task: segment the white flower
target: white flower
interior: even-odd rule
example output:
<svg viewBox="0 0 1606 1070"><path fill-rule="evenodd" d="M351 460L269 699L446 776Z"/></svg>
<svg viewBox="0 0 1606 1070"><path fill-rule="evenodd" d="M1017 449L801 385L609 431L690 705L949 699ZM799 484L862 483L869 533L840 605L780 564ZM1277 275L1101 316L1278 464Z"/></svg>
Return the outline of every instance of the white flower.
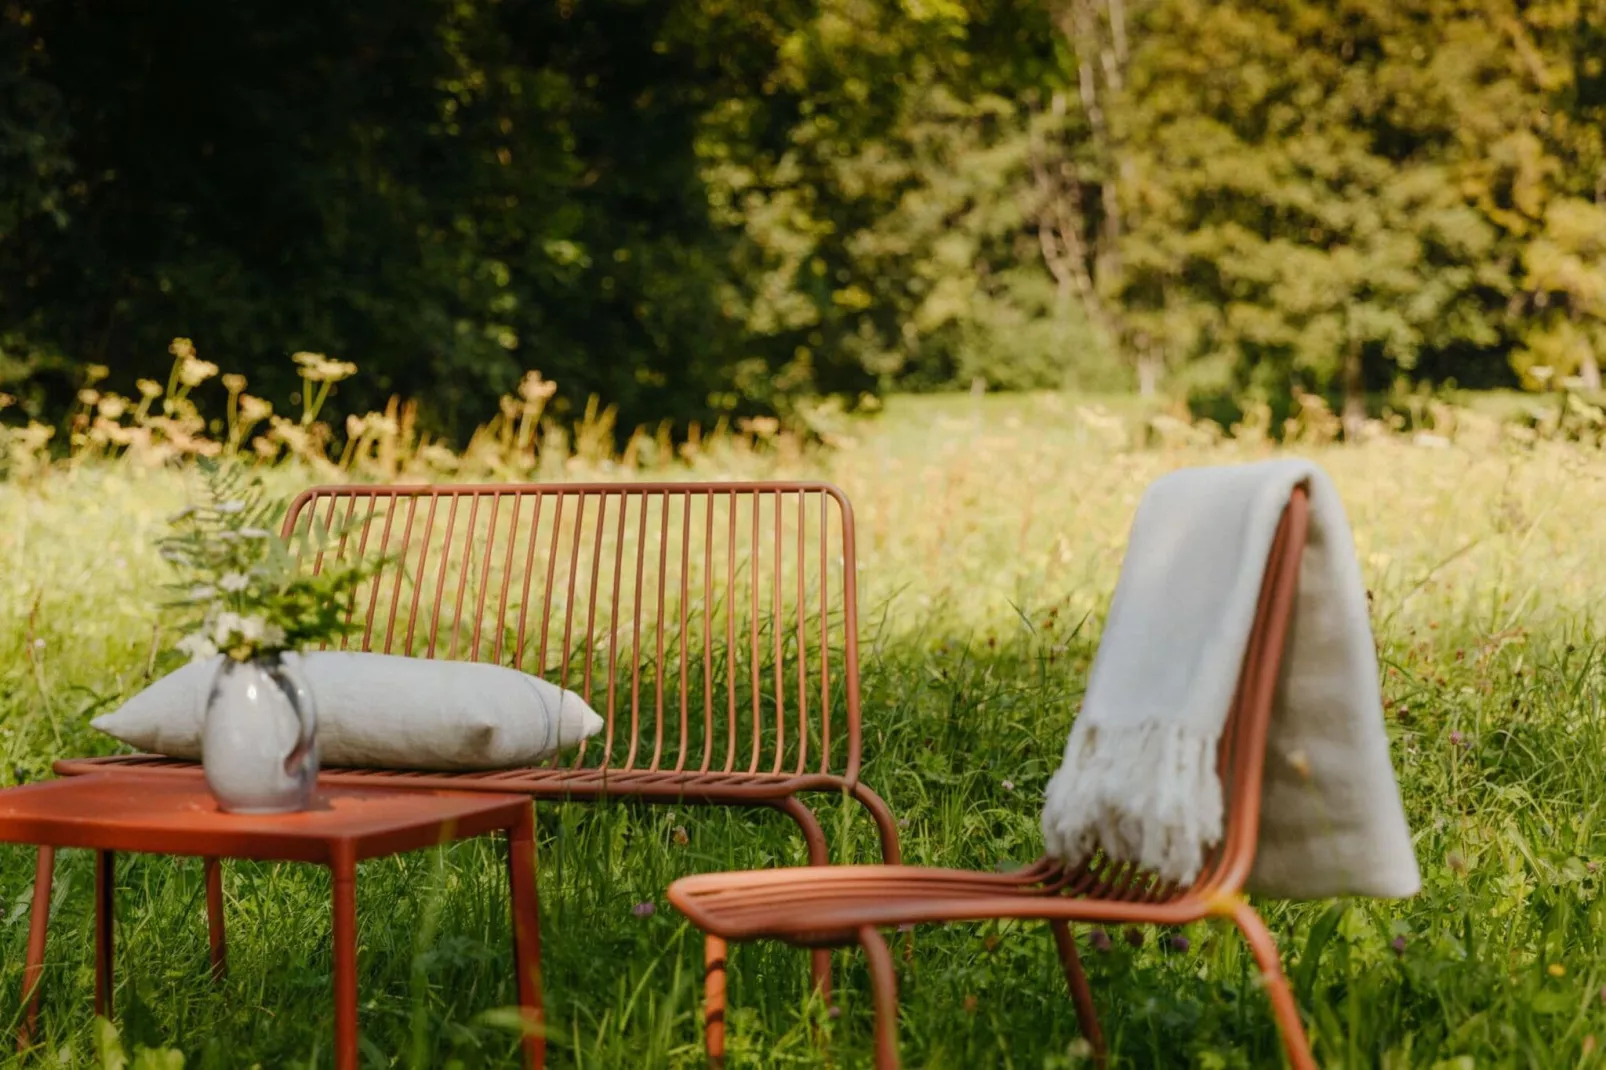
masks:
<svg viewBox="0 0 1606 1070"><path fill-rule="evenodd" d="M276 624L269 623L263 629L262 643L266 648L279 648L284 645L287 637L284 628Z"/></svg>
<svg viewBox="0 0 1606 1070"><path fill-rule="evenodd" d="M240 619L238 630L242 638L248 642L261 642L264 638L267 626L265 621L260 616L248 616Z"/></svg>
<svg viewBox="0 0 1606 1070"><path fill-rule="evenodd" d="M213 636L215 644L219 647L229 646L234 636L242 631L242 618L234 612L227 611L220 614L214 624Z"/></svg>
<svg viewBox="0 0 1606 1070"><path fill-rule="evenodd" d="M189 596L192 600L199 601L210 599L216 594L216 589L209 585L201 584L191 589Z"/></svg>
<svg viewBox="0 0 1606 1070"><path fill-rule="evenodd" d="M193 662L207 660L215 656L218 652L217 646L204 634L198 632L187 636L178 642L177 649L181 652L188 654Z"/></svg>
<svg viewBox="0 0 1606 1070"><path fill-rule="evenodd" d="M242 527L237 533L239 537L253 539L264 539L272 537L272 532L262 528L254 527Z"/></svg>
<svg viewBox="0 0 1606 1070"><path fill-rule="evenodd" d="M215 512L222 514L234 514L242 512L245 507L245 503L240 500L232 500L217 504Z"/></svg>
<svg viewBox="0 0 1606 1070"><path fill-rule="evenodd" d="M226 574L220 578L218 585L224 592L237 593L244 590L248 586L249 577L242 573L235 572Z"/></svg>

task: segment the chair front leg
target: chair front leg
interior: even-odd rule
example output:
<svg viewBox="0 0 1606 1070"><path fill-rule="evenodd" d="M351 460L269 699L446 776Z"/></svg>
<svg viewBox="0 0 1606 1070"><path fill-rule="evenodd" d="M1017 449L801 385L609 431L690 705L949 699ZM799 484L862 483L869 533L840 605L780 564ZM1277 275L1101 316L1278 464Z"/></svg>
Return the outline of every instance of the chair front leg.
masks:
<svg viewBox="0 0 1606 1070"><path fill-rule="evenodd" d="M1281 1036L1289 1065L1295 1070L1317 1070L1294 997L1281 965L1279 953L1273 936L1247 901L1240 898L1231 907L1230 916L1243 934L1258 964Z"/></svg>
<svg viewBox="0 0 1606 1070"><path fill-rule="evenodd" d="M1059 919L1050 924L1083 1036L1092 1047L1095 1066L1102 1070L1107 1064L1107 1050L1095 1009L1089 984L1079 958L1073 933L1068 922Z"/></svg>
<svg viewBox="0 0 1606 1070"><path fill-rule="evenodd" d="M898 1009L896 976L892 957L885 941L878 930L871 925L859 929L859 941L867 957L872 984L875 1015L875 1046L877 1070L898 1070L900 1064L898 1048Z"/></svg>
<svg viewBox="0 0 1606 1070"><path fill-rule="evenodd" d="M723 1067L725 1055L725 1030L727 943L721 938L710 934L705 937L705 1042L709 1066L715 1068Z"/></svg>

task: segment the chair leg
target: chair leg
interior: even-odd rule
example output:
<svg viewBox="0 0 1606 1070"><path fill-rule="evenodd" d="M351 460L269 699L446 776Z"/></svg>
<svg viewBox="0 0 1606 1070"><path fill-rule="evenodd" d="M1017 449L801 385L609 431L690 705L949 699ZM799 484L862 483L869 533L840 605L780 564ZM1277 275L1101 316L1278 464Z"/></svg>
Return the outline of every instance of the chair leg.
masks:
<svg viewBox="0 0 1606 1070"><path fill-rule="evenodd" d="M705 1040L709 1067L719 1068L724 1066L725 1047L726 977L727 943L721 938L710 934L705 937Z"/></svg>
<svg viewBox="0 0 1606 1070"><path fill-rule="evenodd" d="M1076 949L1074 934L1066 921L1053 921L1051 927L1082 1033L1092 1047L1095 1066L1102 1070L1107 1064L1107 1049L1097 1017L1090 988Z"/></svg>
<svg viewBox="0 0 1606 1070"><path fill-rule="evenodd" d="M1279 1027L1289 1065L1295 1070L1317 1070L1295 1000L1281 965L1279 953L1274 938L1248 902L1240 900L1233 906L1231 915L1248 943L1260 969L1275 1018Z"/></svg>
<svg viewBox="0 0 1606 1070"><path fill-rule="evenodd" d="M876 1070L899 1070L897 985L893 961L885 940L874 926L865 926L859 930L859 940L867 957L874 996Z"/></svg>
<svg viewBox="0 0 1606 1070"><path fill-rule="evenodd" d="M810 866L825 866L830 864L828 848L823 829L814 813L794 795L776 801L776 808L790 817L800 826L806 842ZM817 948L811 950L811 975L814 987L825 1005L830 1006L832 993L831 954L829 949Z"/></svg>
<svg viewBox="0 0 1606 1070"><path fill-rule="evenodd" d="M220 982L225 978L227 969L226 935L223 896L221 859L207 856L203 861L206 892L211 972L213 982Z"/></svg>
<svg viewBox="0 0 1606 1070"><path fill-rule="evenodd" d="M36 1038L44 955L47 938L54 863L54 847L45 846L38 849L30 919L30 925L23 982L24 1014L18 1037L18 1051L27 1050Z"/></svg>

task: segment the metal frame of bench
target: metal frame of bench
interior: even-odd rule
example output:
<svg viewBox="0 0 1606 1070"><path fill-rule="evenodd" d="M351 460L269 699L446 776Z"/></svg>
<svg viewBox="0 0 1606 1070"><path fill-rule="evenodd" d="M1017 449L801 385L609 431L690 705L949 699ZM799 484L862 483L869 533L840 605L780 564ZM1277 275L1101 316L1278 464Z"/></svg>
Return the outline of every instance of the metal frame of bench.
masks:
<svg viewBox="0 0 1606 1070"><path fill-rule="evenodd" d="M339 647L506 664L564 685L584 697L606 721L602 734L536 767L465 773L330 768L320 774L324 782L528 793L535 798L763 807L780 811L799 824L812 866L830 863L824 830L799 794L826 791L849 796L869 810L887 864L900 862L898 826L887 804L862 781L855 530L852 508L844 493L825 482L685 482L312 487L291 503L283 529L290 536L317 526L336 533L313 563L375 555L388 563L359 591L355 613L363 628ZM198 764L145 754L59 760L55 772L199 775ZM53 859L40 855L34 905L48 901ZM813 959L814 983L829 997L829 951ZM29 954L31 985L43 952L43 932ZM208 908L221 901L215 869L208 872Z"/></svg>

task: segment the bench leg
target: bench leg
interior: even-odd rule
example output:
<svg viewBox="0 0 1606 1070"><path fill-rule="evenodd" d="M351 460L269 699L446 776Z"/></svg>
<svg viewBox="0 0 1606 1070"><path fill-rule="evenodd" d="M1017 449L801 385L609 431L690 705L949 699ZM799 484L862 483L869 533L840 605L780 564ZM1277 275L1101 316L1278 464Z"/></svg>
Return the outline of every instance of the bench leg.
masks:
<svg viewBox="0 0 1606 1070"><path fill-rule="evenodd" d="M96 851L96 902L95 935L96 961L94 1010L96 1015L109 1019L113 1016L114 927L115 853L111 851Z"/></svg>
<svg viewBox="0 0 1606 1070"><path fill-rule="evenodd" d="M333 880L333 915L334 1060L335 1070L358 1070L356 937L355 866L354 857L336 858L332 866Z"/></svg>
<svg viewBox="0 0 1606 1070"><path fill-rule="evenodd" d="M222 880L221 859L207 856L204 862L210 953L211 975L214 981L222 981L226 975L226 943Z"/></svg>
<svg viewBox="0 0 1606 1070"><path fill-rule="evenodd" d="M790 817L798 824L804 834L810 866L825 866L830 864L828 848L822 827L813 812L794 795L775 801L776 808ZM814 986L826 1006L831 1005L831 953L829 949L818 948L811 950L811 975Z"/></svg>
<svg viewBox="0 0 1606 1070"><path fill-rule="evenodd" d="M526 1028L523 1039L526 1066L531 1070L544 1068L546 1047L543 1000L541 985L539 915L534 840L533 806L525 808L518 824L509 834L510 846L508 857L515 969L518 993Z"/></svg>
<svg viewBox="0 0 1606 1070"><path fill-rule="evenodd" d="M44 846L38 849L30 918L30 925L23 982L24 1014L18 1037L18 1050L25 1050L31 1047L37 1034L37 1025L44 957L48 927L54 863L54 847Z"/></svg>

